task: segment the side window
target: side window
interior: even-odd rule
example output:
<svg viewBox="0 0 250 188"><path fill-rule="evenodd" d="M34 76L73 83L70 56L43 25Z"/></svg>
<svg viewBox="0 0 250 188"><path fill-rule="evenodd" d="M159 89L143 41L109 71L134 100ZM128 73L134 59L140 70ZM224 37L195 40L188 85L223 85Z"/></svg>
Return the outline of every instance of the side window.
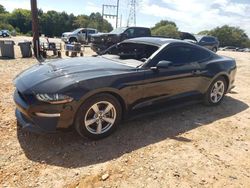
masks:
<svg viewBox="0 0 250 188"><path fill-rule="evenodd" d="M188 63L189 61L189 57L191 52L191 48L182 46L178 46L174 47L171 47L164 50L162 52L157 58L157 62L164 60L169 61L170 61L176 66Z"/></svg>
<svg viewBox="0 0 250 188"><path fill-rule="evenodd" d="M80 30L78 33L78 34L85 35L85 30Z"/></svg>
<svg viewBox="0 0 250 188"><path fill-rule="evenodd" d="M142 28L139 28L135 29L135 35L136 37L149 36L149 31L146 29Z"/></svg>
<svg viewBox="0 0 250 188"><path fill-rule="evenodd" d="M174 46L176 47L171 47L164 50L155 58L155 63L159 63L158 62L163 60L170 61L172 62L174 66L178 66L194 62L200 62L210 57L210 53L207 51L202 49L186 46Z"/></svg>
<svg viewBox="0 0 250 188"><path fill-rule="evenodd" d="M95 30L88 30L88 34L94 34L95 32Z"/></svg>
<svg viewBox="0 0 250 188"><path fill-rule="evenodd" d="M210 58L211 54L209 51L203 49L197 48L192 48L192 51L190 55L189 61L192 62L201 62L206 60Z"/></svg>
<svg viewBox="0 0 250 188"><path fill-rule="evenodd" d="M216 40L212 37L204 37L200 40L202 41L207 42L214 42Z"/></svg>
<svg viewBox="0 0 250 188"><path fill-rule="evenodd" d="M125 34L129 35L128 36L128 38L130 38L134 37L135 33L135 29L133 28L129 28L131 29L127 29L125 32Z"/></svg>

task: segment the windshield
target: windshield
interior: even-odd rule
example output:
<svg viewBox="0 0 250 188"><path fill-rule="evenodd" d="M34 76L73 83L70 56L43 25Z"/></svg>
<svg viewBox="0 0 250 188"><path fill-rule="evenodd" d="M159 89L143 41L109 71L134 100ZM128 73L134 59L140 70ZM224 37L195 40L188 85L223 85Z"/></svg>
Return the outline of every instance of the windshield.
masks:
<svg viewBox="0 0 250 188"><path fill-rule="evenodd" d="M139 43L128 42L124 42L119 44L114 45L106 50L103 54L104 55L112 55L112 58L116 57L116 59L123 60L123 61L126 60L126 61L130 60L136 60L142 63L148 60L149 57L157 51L159 47L154 45Z"/></svg>
<svg viewBox="0 0 250 188"><path fill-rule="evenodd" d="M81 28L74 30L73 33L77 33L83 29Z"/></svg>
<svg viewBox="0 0 250 188"><path fill-rule="evenodd" d="M114 30L109 33L111 34L120 34L124 32L127 28L125 27L119 27L121 28L114 29Z"/></svg>

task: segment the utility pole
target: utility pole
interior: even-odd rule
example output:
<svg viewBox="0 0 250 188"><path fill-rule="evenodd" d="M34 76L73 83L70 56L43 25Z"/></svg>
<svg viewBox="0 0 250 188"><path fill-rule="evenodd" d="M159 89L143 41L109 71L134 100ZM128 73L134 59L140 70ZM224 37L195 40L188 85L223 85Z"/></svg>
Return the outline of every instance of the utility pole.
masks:
<svg viewBox="0 0 250 188"><path fill-rule="evenodd" d="M41 57L40 54L40 46L39 37L38 20L38 13L37 4L37 0L31 0L31 6L32 20L32 24L33 40L33 48L35 56L35 57L39 59Z"/></svg>
<svg viewBox="0 0 250 188"><path fill-rule="evenodd" d="M131 0L130 3L130 9L129 16L127 22L127 26L131 26L132 23L134 25L132 26L136 26L136 4L137 6L136 0Z"/></svg>
<svg viewBox="0 0 250 188"><path fill-rule="evenodd" d="M118 22L119 6L119 0L117 0L117 4L115 5L103 4L102 7L102 16L103 20L108 17L111 18L116 18L116 29L118 26ZM116 13L106 13L107 8L108 9L112 11L112 12L116 11ZM108 12L110 12L109 10Z"/></svg>
<svg viewBox="0 0 250 188"><path fill-rule="evenodd" d="M116 28L118 28L118 22L119 8L119 0L117 0L117 7L116 20Z"/></svg>

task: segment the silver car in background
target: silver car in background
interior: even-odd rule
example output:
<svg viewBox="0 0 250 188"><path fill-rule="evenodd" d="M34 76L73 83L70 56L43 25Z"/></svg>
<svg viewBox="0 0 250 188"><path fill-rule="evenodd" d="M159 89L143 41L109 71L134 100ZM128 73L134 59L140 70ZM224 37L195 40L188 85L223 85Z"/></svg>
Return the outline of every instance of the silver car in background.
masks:
<svg viewBox="0 0 250 188"><path fill-rule="evenodd" d="M71 32L66 32L62 34L62 38L61 38L63 42L67 43L71 43L76 42L84 44L88 44L90 40L90 36L93 34L95 34L99 32L95 29L91 28L80 28L78 29L77 29Z"/></svg>

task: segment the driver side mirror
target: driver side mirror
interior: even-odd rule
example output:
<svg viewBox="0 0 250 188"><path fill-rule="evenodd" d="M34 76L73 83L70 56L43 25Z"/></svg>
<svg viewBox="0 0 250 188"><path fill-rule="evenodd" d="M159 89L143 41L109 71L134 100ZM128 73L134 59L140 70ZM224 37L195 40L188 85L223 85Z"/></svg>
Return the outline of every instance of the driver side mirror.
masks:
<svg viewBox="0 0 250 188"><path fill-rule="evenodd" d="M156 66L157 67L151 67L151 70L168 69L169 67L169 65L170 67L173 63L170 61L163 60L159 62Z"/></svg>

